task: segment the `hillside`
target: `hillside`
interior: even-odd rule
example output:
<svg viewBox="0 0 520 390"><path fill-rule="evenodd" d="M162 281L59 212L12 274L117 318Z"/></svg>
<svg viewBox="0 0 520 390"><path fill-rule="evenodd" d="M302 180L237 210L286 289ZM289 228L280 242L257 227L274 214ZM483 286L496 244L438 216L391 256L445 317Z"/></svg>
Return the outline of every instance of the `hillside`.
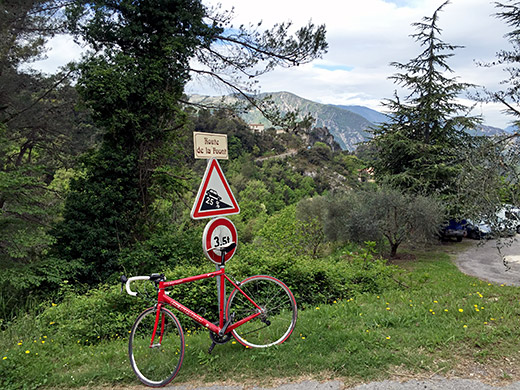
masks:
<svg viewBox="0 0 520 390"><path fill-rule="evenodd" d="M362 116L350 110L335 106L322 104L305 99L288 92L276 92L278 93L263 94L259 97L271 96L273 101L282 113L297 110L303 115L310 114L316 119L312 127L327 127L342 149L351 151L356 149L358 143L365 141L369 136L367 130L374 124ZM194 103L210 105L225 104L232 104L237 102L237 99L231 96L219 97L213 97L197 95L192 95L189 100ZM246 123L260 123L270 128L271 124L257 109L253 109L240 115Z"/></svg>
<svg viewBox="0 0 520 390"><path fill-rule="evenodd" d="M353 151L357 148L358 144L366 140L370 137L369 129L387 120L387 115L366 107L353 105L333 105L323 104L308 100L288 92L274 92L259 95L259 99L270 95L272 101L282 113L298 110L302 116L309 114L315 119L312 127L321 128L326 127L343 150ZM231 105L238 103L238 98L232 95L215 97L211 96L191 95L190 101L197 104L202 104L210 106ZM247 123L263 124L267 128L273 125L262 115L258 109L252 109L239 115ZM502 129L481 124L478 129L468 132L472 135L491 136L507 133Z"/></svg>

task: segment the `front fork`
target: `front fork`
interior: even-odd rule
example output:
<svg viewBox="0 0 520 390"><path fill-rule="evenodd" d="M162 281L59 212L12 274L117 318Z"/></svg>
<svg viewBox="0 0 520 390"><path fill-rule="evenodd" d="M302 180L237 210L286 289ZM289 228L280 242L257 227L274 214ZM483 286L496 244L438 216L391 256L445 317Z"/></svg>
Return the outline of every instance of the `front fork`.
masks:
<svg viewBox="0 0 520 390"><path fill-rule="evenodd" d="M156 348L161 346L162 341L164 332L165 320L165 313L161 312L162 305L163 304L159 303L156 306L156 316L154 325L154 329L151 340L149 349L150 348ZM157 334L157 330L160 325L160 336L158 341L159 342L154 344L155 338Z"/></svg>

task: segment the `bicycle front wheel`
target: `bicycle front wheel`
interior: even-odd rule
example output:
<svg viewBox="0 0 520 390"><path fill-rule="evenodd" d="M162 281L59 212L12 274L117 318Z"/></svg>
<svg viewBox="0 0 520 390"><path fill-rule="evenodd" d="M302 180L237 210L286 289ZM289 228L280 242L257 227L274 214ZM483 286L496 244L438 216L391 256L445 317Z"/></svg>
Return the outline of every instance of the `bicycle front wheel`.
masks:
<svg viewBox="0 0 520 390"><path fill-rule="evenodd" d="M234 312L236 322L260 311L260 315L253 319L232 330L233 335L242 345L254 348L262 348L282 343L290 336L294 329L297 318L297 306L294 296L286 285L277 279L269 276L253 276L242 281L239 286L246 296L235 287L228 300L226 313L230 317ZM256 303L260 309L254 306L247 297Z"/></svg>
<svg viewBox="0 0 520 390"><path fill-rule="evenodd" d="M164 307L160 310L157 327L154 334L157 311L156 307L151 307L140 314L136 320L130 332L129 347L129 355L132 368L140 381L146 385L152 387L162 387L172 381L179 371L181 367L184 355L184 335L180 324L178 320L172 312Z"/></svg>

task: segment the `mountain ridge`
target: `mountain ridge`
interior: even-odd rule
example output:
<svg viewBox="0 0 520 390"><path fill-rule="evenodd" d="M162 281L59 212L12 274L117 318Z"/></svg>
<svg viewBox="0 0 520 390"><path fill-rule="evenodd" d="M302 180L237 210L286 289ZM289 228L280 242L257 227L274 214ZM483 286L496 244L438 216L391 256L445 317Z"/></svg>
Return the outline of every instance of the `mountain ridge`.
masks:
<svg viewBox="0 0 520 390"><path fill-rule="evenodd" d="M370 139L370 129L388 120L387 115L364 106L354 105L337 105L320 103L300 97L290 92L282 91L258 94L259 98L270 97L272 101L278 108L282 114L292 111L298 111L302 116L309 115L314 118L313 128L327 128L343 150L354 151L358 144ZM228 95L215 97L200 95L190 95L190 101L194 103L215 105L222 104L232 104L241 100L233 95ZM254 108L238 115L247 123L263 124L266 128L272 127L272 123L264 117L258 109ZM490 136L500 134L507 134L506 130L486 125L480 125L477 129L470 131L471 135L483 135Z"/></svg>

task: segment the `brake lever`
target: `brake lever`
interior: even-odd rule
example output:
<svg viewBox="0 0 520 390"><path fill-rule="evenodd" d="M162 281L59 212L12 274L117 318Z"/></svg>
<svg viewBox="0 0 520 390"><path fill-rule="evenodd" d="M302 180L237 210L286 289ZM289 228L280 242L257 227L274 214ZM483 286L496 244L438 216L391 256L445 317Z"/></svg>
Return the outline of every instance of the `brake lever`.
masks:
<svg viewBox="0 0 520 390"><path fill-rule="evenodd" d="M128 279L125 275L121 275L120 280L121 282L121 286L120 293L124 292L123 291L124 286L128 280Z"/></svg>

